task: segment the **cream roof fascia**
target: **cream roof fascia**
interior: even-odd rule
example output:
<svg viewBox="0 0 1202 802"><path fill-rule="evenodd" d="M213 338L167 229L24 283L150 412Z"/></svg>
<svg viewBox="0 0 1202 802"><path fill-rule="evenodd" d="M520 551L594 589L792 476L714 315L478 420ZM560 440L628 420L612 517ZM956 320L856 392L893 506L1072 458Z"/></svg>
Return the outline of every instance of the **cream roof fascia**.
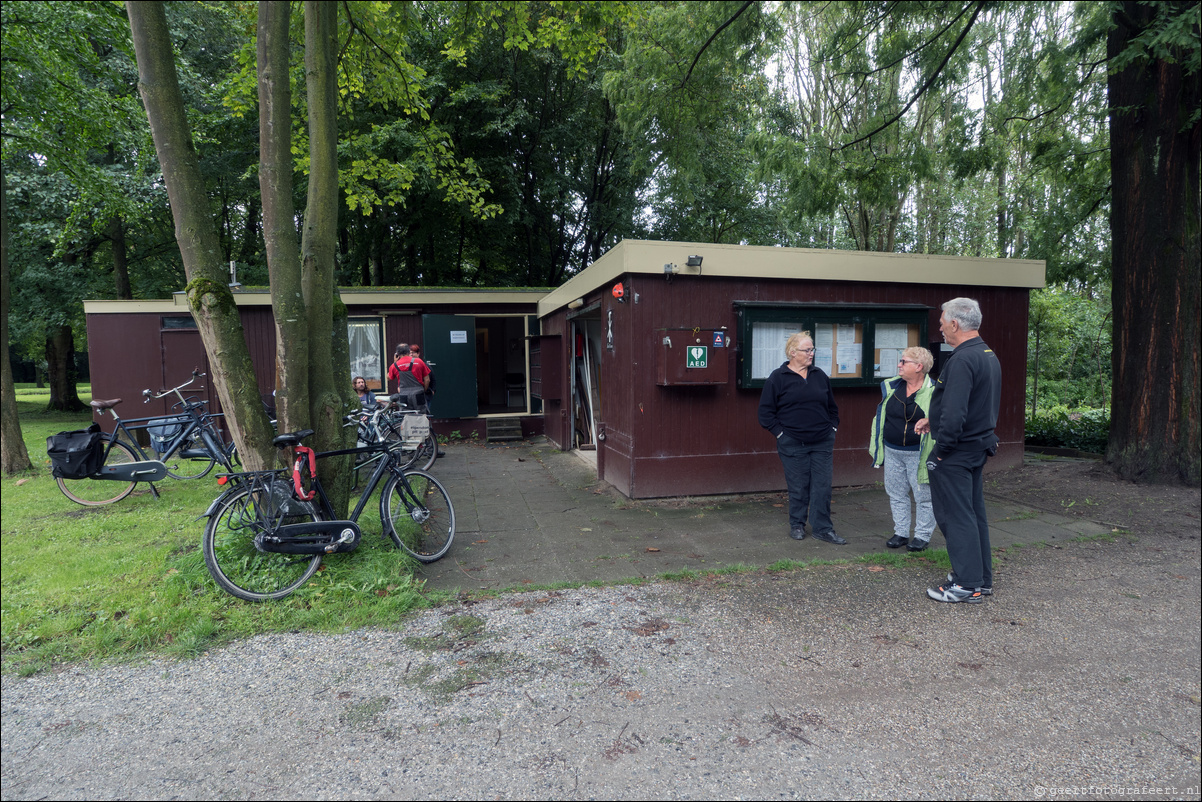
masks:
<svg viewBox="0 0 1202 802"><path fill-rule="evenodd" d="M172 299L151 299L147 300L84 300L85 314L118 314L143 313L180 314L180 306ZM182 307L186 310L186 304Z"/></svg>
<svg viewBox="0 0 1202 802"><path fill-rule="evenodd" d="M546 288L516 289L503 288L491 289L460 289L450 288L430 290L366 290L359 287L340 290L340 297L345 305L406 306L418 306L426 304L465 304L488 305L513 304L534 304L549 292ZM85 300L85 314L108 314L142 312L177 313L181 310L189 310L185 292L175 292L170 299L134 300ZM263 289L234 291L233 296L237 306L271 306L270 291Z"/></svg>
<svg viewBox="0 0 1202 802"><path fill-rule="evenodd" d="M349 288L340 290L340 297L345 305L367 305L397 304L412 305L435 304L533 304L546 295L549 289L544 288L522 289L497 288L493 289L453 289L455 288L404 291L388 290L365 290L361 288Z"/></svg>
<svg viewBox="0 0 1202 802"><path fill-rule="evenodd" d="M998 259L912 254L654 241L623 240L591 265L545 296L539 303L538 314L541 318L625 274L663 275L664 264L675 264L677 278L693 275L728 277L965 285L976 286L1040 288L1045 286L1046 264L1040 260ZM687 257L696 254L704 258L700 269L686 267Z"/></svg>

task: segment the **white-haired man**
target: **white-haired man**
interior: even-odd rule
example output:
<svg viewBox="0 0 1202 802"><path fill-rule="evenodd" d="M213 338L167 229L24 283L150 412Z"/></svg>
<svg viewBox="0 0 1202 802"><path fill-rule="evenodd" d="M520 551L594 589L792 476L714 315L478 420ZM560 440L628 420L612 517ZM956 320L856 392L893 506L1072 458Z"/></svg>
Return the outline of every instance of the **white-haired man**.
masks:
<svg viewBox="0 0 1202 802"><path fill-rule="evenodd" d="M991 553L983 490L983 468L987 458L996 452L998 442L995 431L1000 408L1001 372L999 360L978 334L982 319L980 307L974 299L956 298L943 304L939 327L945 341L954 349L941 371L933 392L929 418L916 425L917 432L931 431L937 442L927 464L935 518L945 538L952 569L943 585L926 591L930 599L950 603L978 603L993 590Z"/></svg>

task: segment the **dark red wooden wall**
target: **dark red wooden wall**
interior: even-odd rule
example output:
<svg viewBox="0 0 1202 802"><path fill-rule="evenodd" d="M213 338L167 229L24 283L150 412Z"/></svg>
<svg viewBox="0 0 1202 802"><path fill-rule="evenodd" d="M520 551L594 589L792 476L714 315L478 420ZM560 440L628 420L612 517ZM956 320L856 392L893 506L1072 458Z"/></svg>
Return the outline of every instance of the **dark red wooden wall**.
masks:
<svg viewBox="0 0 1202 802"><path fill-rule="evenodd" d="M990 467L1007 467L1021 463L1023 447L1028 289L969 286L676 276L671 282L657 276L629 275L620 277L625 286L625 304L614 300L607 286L585 298L586 306L599 299L602 324L613 310L614 349L601 351L601 420L605 435L597 455L601 477L632 498L780 490L786 485L772 438L756 421L760 390L737 387L737 301L854 305L921 304L930 307L927 341L939 341L938 321L942 302L958 296L976 297L983 310L982 336L1000 357L1004 380L1002 407L998 430L1002 448ZM710 359L725 360L729 381L723 385L695 387L657 386L656 378L657 351L665 328L722 329L730 333L730 348L710 350ZM881 393L876 386L835 389L841 422L836 441L835 480L841 487L881 481L867 454L869 426ZM566 309L543 318L543 333L570 336ZM563 447L570 439L570 426L553 418L549 407L546 434ZM563 388L565 407L570 397L565 376Z"/></svg>

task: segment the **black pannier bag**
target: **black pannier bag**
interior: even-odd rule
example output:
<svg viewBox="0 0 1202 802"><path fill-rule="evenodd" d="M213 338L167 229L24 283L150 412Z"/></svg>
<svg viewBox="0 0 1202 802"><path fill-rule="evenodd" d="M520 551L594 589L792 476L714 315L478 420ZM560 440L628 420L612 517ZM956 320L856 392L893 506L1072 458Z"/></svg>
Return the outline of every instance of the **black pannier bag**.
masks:
<svg viewBox="0 0 1202 802"><path fill-rule="evenodd" d="M405 408L417 410L424 410L427 402L426 395L423 389L420 386L416 388L401 387L399 392L390 396L390 400L402 404Z"/></svg>
<svg viewBox="0 0 1202 802"><path fill-rule="evenodd" d="M47 438L47 452L52 464L52 472L55 477L66 479L84 479L99 471L103 463L105 440L99 424L93 423L88 429L62 432Z"/></svg>
<svg viewBox="0 0 1202 802"><path fill-rule="evenodd" d="M407 408L420 410L425 408L427 400L423 385L409 370L399 370L398 383L398 392L390 397L392 401L401 403Z"/></svg>

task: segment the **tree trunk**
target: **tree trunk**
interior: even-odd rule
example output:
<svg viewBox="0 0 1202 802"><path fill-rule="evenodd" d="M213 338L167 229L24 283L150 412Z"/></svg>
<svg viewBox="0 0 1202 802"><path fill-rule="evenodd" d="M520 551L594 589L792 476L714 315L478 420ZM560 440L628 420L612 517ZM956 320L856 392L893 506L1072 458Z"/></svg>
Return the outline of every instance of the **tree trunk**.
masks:
<svg viewBox="0 0 1202 802"><path fill-rule="evenodd" d="M334 278L339 199L336 62L337 4L305 0L305 60L310 149L310 172L302 245L302 283L310 341L309 367L310 417L315 432L314 449L333 450L345 447L349 430L342 427L342 417L359 405L350 384L347 309L337 297ZM350 486L349 456L327 466L323 473L333 510L345 513Z"/></svg>
<svg viewBox="0 0 1202 802"><path fill-rule="evenodd" d="M118 216L114 216L110 223L109 235L111 241L115 288L115 297L124 300L132 300L133 296L128 274L127 249L123 220Z"/></svg>
<svg viewBox="0 0 1202 802"><path fill-rule="evenodd" d="M173 48L162 2L128 0L127 6L139 75L139 90L147 113L174 220L175 234L188 280L186 296L210 362L213 382L244 465L249 470L262 469L273 463L272 430L262 408L254 369L242 330L240 315L229 287L216 226L196 152L193 147L174 62Z"/></svg>
<svg viewBox="0 0 1202 802"><path fill-rule="evenodd" d="M310 428L309 388L309 328L302 295L300 254L294 219L291 138L291 100L289 76L290 33L290 7L289 2L259 2L257 50L258 88L260 108L260 184L263 212L263 229L276 331L276 403L280 432L287 432Z"/></svg>
<svg viewBox="0 0 1202 802"><path fill-rule="evenodd" d="M1198 75L1185 75L1181 56L1173 61L1140 57L1109 78L1112 191L1113 312L1114 320L1112 407L1107 460L1124 478L1139 481L1181 480L1197 484L1200 478L1199 333L1200 269L1202 261L1199 155L1202 144L1202 125L1189 119L1201 106ZM1158 15L1182 15L1196 3L1156 3L1124 2L1117 5L1107 50L1111 62L1130 45L1131 40L1163 20Z"/></svg>
<svg viewBox="0 0 1202 802"><path fill-rule="evenodd" d="M252 196L246 200L247 206L245 223L243 227L243 238L241 247L239 252L238 261L245 264L252 264L260 261L260 257L257 251L257 243L261 234L260 215L260 201Z"/></svg>
<svg viewBox="0 0 1202 802"><path fill-rule="evenodd" d="M74 412L89 409L79 398L76 387L77 373L75 366L75 357L73 333L70 325L61 325L53 328L46 339L45 348L50 395L47 410Z"/></svg>
<svg viewBox="0 0 1202 802"><path fill-rule="evenodd" d="M0 327L3 331L3 359L0 363L0 441L0 469L6 475L30 469L32 465L22 435L16 403L9 347L9 328L8 317L10 304L7 188L2 166L0 168Z"/></svg>

